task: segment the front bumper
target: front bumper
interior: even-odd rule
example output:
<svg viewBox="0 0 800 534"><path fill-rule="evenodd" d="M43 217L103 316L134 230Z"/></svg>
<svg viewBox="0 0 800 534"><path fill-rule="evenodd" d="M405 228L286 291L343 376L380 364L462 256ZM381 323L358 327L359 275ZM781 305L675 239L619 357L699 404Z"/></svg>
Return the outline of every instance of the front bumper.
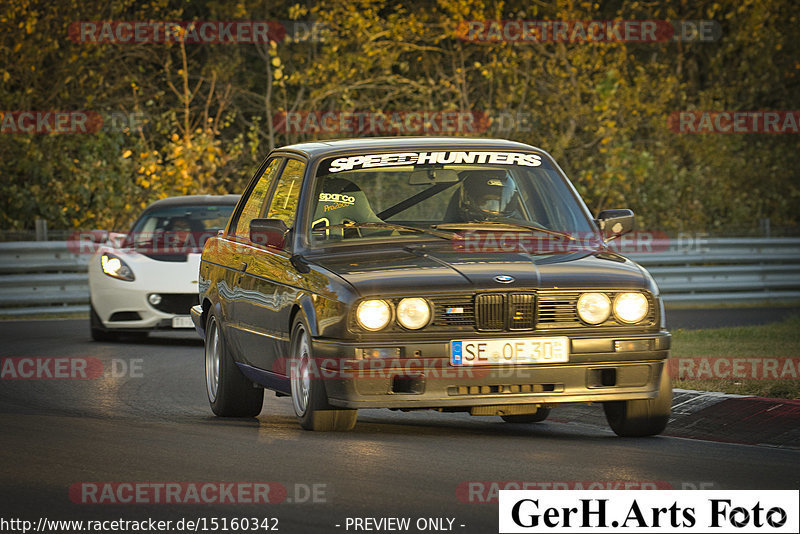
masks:
<svg viewBox="0 0 800 534"><path fill-rule="evenodd" d="M126 250L107 249L102 248L90 260L88 269L91 305L104 330L120 332L133 332L157 330L191 329L192 325L189 319L189 308L198 301L197 274L199 270L199 254L188 254L186 261L176 262L157 261L142 254ZM116 255L130 267L135 276L133 281L118 280L103 273L100 264L100 256L103 251ZM161 294L164 300L160 305L151 305L147 297L153 293Z"/></svg>
<svg viewBox="0 0 800 534"><path fill-rule="evenodd" d="M317 339L312 342L315 368L312 378L323 379L330 404L346 408L383 408L416 409L434 408L471 409L472 413L486 415L522 413L530 411L533 405L618 401L654 398L658 392L659 379L669 353L670 336L666 331L646 334L595 337L571 337L570 362L556 364L457 366L449 364L449 341L434 341L409 344L387 343L345 343ZM398 348L399 357L356 359L356 349Z"/></svg>
<svg viewBox="0 0 800 534"><path fill-rule="evenodd" d="M91 294L91 302L105 329L117 331L149 331L154 330L191 329L192 325L184 319L176 326L173 322L174 317L189 317L189 305L183 313L172 313L159 310L150 305L147 298L150 293L159 293L166 297L177 297L182 300L191 293L183 293L177 294L166 291L160 291L120 288L107 289L102 287Z"/></svg>

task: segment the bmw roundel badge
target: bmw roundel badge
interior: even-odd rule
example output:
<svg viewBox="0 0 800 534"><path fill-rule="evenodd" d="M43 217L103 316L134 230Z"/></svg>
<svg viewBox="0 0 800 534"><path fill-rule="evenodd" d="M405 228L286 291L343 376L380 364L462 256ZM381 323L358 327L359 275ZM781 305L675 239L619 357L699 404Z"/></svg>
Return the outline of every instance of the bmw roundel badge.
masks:
<svg viewBox="0 0 800 534"><path fill-rule="evenodd" d="M505 275L498 275L493 278L495 282L506 284L510 283L515 281L515 278L511 276Z"/></svg>

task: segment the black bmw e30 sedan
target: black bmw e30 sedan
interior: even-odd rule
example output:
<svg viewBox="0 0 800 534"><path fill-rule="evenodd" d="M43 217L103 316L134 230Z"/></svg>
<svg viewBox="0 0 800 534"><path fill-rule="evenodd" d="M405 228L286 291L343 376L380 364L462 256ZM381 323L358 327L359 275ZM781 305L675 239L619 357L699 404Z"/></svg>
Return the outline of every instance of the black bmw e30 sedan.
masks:
<svg viewBox="0 0 800 534"><path fill-rule="evenodd" d="M658 287L644 268L609 249L608 241L633 229L633 212L622 209L602 211L594 218L562 171L548 153L523 143L487 139L402 137L309 142L273 150L255 174L222 233L207 241L201 258L199 304L192 309L193 322L205 340L206 387L212 411L219 416L257 416L262 409L264 388L290 398L303 429L352 430L359 408L428 409L501 417L507 422L530 423L544 420L554 404L602 402L610 428L623 437L662 433L669 419L672 391L666 365L670 344Z"/></svg>

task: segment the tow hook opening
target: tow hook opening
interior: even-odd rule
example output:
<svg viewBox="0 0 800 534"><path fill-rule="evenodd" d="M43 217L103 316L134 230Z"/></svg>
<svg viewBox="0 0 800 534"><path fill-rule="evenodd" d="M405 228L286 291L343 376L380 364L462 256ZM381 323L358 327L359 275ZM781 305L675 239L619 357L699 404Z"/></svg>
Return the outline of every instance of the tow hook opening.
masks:
<svg viewBox="0 0 800 534"><path fill-rule="evenodd" d="M424 377L417 375L397 375L392 378L391 393L396 394L422 394L424 391Z"/></svg>
<svg viewBox="0 0 800 534"><path fill-rule="evenodd" d="M617 385L617 368L600 368L598 369L592 369L589 371L588 384L589 388L606 387L613 387Z"/></svg>

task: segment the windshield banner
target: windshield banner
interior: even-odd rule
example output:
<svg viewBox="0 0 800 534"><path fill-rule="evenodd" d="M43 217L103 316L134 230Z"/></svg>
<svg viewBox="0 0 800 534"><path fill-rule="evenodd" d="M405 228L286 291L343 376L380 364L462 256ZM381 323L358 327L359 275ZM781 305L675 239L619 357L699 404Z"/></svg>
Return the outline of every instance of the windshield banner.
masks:
<svg viewBox="0 0 800 534"><path fill-rule="evenodd" d="M446 164L486 164L519 165L537 167L541 165L541 156L534 154L529 154L514 152L460 151L442 151L438 152L411 152L361 155L339 158L332 161L329 168L330 173L352 170L352 169L402 165Z"/></svg>

